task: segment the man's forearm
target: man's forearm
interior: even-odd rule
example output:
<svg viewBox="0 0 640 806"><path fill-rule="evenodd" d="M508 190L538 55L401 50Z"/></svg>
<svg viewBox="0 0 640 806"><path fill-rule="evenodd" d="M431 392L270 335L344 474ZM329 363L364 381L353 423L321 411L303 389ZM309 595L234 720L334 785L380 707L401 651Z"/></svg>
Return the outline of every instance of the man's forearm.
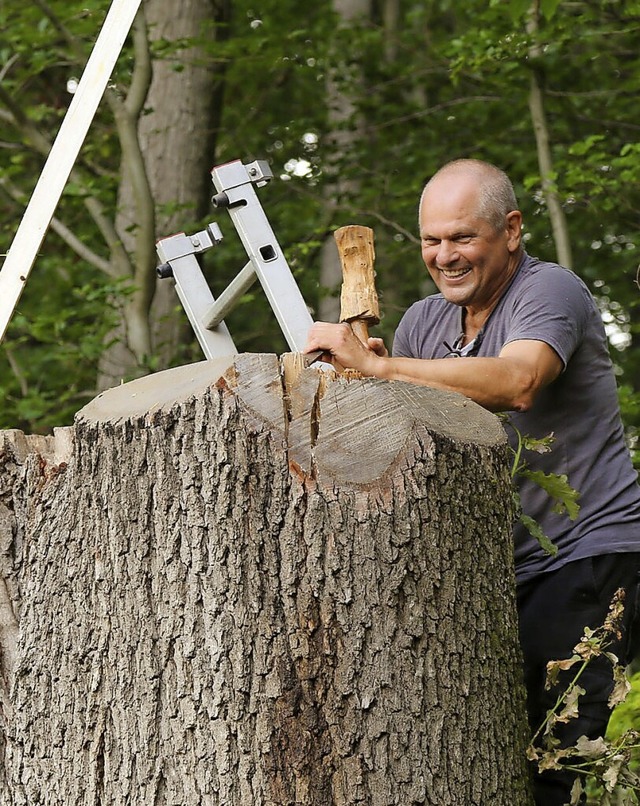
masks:
<svg viewBox="0 0 640 806"><path fill-rule="evenodd" d="M429 360L401 357L378 358L368 363L369 373L381 379L401 381L424 385L460 393L491 411L523 410L528 408L525 398L530 381L526 372L513 361L503 358L480 358L476 357L460 358L448 358Z"/></svg>

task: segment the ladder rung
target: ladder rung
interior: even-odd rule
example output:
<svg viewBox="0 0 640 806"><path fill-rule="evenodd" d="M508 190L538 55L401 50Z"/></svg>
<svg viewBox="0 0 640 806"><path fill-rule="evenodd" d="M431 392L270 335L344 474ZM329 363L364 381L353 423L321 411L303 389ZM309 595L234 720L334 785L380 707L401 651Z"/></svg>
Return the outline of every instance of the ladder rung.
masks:
<svg viewBox="0 0 640 806"><path fill-rule="evenodd" d="M257 278L255 271L251 262L249 262L232 281L205 313L202 324L207 329L212 329L218 326L229 312L234 308L239 300L255 282Z"/></svg>

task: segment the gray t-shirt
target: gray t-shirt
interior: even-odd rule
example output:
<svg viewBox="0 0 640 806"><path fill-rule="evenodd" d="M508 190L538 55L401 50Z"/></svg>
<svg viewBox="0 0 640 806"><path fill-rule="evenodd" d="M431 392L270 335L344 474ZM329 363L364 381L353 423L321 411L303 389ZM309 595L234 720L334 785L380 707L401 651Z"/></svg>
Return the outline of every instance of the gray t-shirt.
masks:
<svg viewBox="0 0 640 806"><path fill-rule="evenodd" d="M615 380L600 312L586 286L574 273L555 264L543 262L525 253L515 276L486 323L477 356L497 356L504 344L521 339L540 340L552 346L565 366L558 379L541 391L529 412L510 412L509 419L521 434L540 439L552 432L555 438L549 454L526 453L528 467L548 473L566 474L570 485L579 492L580 513L575 521L552 511L552 502L544 491L525 479L519 482L523 511L537 521L559 550L554 558L544 551L519 522L514 529L516 571L519 582L576 560L606 553L640 551L640 489L625 441L619 413ZM444 358L462 331L462 308L446 301L440 293L414 303L402 318L395 335L392 355L429 359ZM515 445L513 430L507 427L510 440ZM473 362L473 356L459 359Z"/></svg>

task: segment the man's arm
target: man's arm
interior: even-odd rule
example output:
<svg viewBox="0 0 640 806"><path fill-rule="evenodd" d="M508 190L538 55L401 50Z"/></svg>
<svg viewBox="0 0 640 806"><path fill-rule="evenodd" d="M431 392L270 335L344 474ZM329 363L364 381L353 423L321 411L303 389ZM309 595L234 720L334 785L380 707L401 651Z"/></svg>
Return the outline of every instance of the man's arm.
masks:
<svg viewBox="0 0 640 806"><path fill-rule="evenodd" d="M553 348L541 341L531 340L514 341L504 346L498 357L447 358L430 360L383 355L368 348L359 341L347 324L315 323L310 332L305 352L322 349L329 353L342 366L356 369L364 375L390 380L399 380L459 392L492 411L525 411L529 409L539 391L558 377L563 368L563 362Z"/></svg>

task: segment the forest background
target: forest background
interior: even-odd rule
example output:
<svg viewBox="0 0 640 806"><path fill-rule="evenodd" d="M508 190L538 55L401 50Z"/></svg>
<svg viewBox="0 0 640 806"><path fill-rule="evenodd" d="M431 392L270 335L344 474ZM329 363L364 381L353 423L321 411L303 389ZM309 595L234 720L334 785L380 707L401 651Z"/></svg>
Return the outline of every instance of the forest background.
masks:
<svg viewBox="0 0 640 806"><path fill-rule="evenodd" d="M637 95L640 82L640 3L621 0L484 0L333 0L302 4L293 0L145 0L0 350L0 426L38 434L72 422L74 413L103 389L148 372L203 358L170 282L155 279L155 240L178 231L194 232L217 220L226 238L202 260L214 294L218 294L247 261L229 218L211 207L210 167L232 160L268 159L275 179L258 194L314 318L336 319L340 274L331 233L340 226L357 222L375 230L377 281L384 317L376 332L390 344L396 324L409 303L433 290L421 260L416 222L418 197L425 181L443 162L463 156L492 160L512 176L524 215L526 248L532 254L569 265L584 279L601 306L618 375L624 419L632 449L640 426L640 314L636 275L640 258L640 151ZM105 0L36 0L32 3L4 0L0 5L0 253L6 253L109 5ZM239 351L282 352L288 350L260 287L254 287L227 320Z"/></svg>

